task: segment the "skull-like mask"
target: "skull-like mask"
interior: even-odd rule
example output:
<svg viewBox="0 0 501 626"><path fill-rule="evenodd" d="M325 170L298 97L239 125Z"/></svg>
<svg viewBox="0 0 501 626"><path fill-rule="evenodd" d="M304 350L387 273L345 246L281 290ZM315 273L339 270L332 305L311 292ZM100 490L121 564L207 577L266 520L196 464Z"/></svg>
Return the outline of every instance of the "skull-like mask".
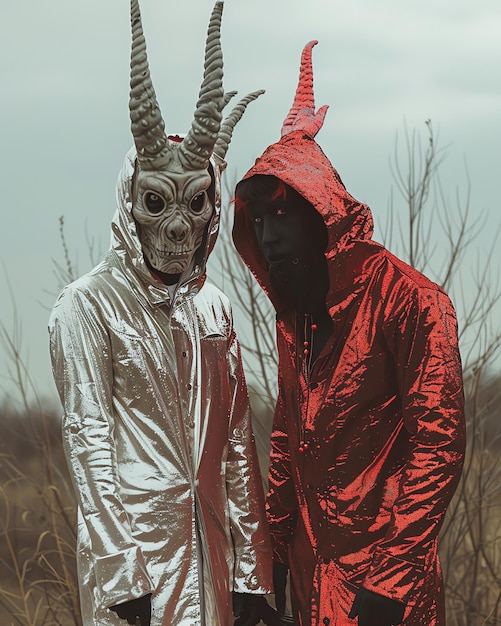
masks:
<svg viewBox="0 0 501 626"><path fill-rule="evenodd" d="M138 0L131 0L131 17L132 35L130 109L131 128L136 148L137 158L132 210L143 253L149 265L162 274L177 275L188 269L195 253L204 240L204 233L215 211L213 181L218 179L225 166L224 158L230 142L234 126L242 116L247 104L259 96L263 91L253 92L241 100L222 123L222 110L235 92L224 94L222 83L222 55L220 41L220 31L223 3L216 2L209 24L205 53L204 76L191 128L184 138L177 136L167 137L164 124L150 76Z"/></svg>
<svg viewBox="0 0 501 626"><path fill-rule="evenodd" d="M138 172L137 191L132 213L136 222L144 255L152 267L162 273L169 274L179 274L187 269L195 253L202 243L204 232L212 216L214 208L208 193L212 178L208 172L167 173L157 172Z"/></svg>

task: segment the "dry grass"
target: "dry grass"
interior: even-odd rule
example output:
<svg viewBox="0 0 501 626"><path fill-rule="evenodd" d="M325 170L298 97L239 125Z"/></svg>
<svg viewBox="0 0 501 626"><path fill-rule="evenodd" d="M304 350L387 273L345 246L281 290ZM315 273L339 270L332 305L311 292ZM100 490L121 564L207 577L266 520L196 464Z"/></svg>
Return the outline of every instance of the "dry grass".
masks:
<svg viewBox="0 0 501 626"><path fill-rule="evenodd" d="M501 424L499 419L501 394L501 378L497 376L476 386L471 379L467 381L467 427L468 445L463 478L449 511L442 533L440 551L446 586L448 626L492 626L501 624Z"/></svg>
<svg viewBox="0 0 501 626"><path fill-rule="evenodd" d="M81 624L79 608L75 561L75 502L68 485L68 478L62 452L59 423L55 417L33 411L23 414L4 408L0 416L3 435L0 451L0 583L0 623L6 626L23 625L65 626Z"/></svg>

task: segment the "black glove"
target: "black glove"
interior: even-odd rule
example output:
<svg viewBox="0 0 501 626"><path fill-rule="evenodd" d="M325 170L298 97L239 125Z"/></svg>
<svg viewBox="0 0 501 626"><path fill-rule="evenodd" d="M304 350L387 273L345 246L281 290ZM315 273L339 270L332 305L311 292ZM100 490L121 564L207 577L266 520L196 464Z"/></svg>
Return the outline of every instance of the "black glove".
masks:
<svg viewBox="0 0 501 626"><path fill-rule="evenodd" d="M128 601L112 606L109 610L116 612L119 618L127 621L131 625L135 625L138 618L139 620L140 626L150 626L151 616L151 593L139 598Z"/></svg>
<svg viewBox="0 0 501 626"><path fill-rule="evenodd" d="M289 569L288 566L277 561L273 561L273 582L276 608L279 615L285 615L286 599L286 592L287 578Z"/></svg>
<svg viewBox="0 0 501 626"><path fill-rule="evenodd" d="M348 618L353 619L358 615L358 626L394 626L401 623L405 610L405 604L361 587L358 591Z"/></svg>
<svg viewBox="0 0 501 626"><path fill-rule="evenodd" d="M265 602L264 598L261 596L250 594L233 592L233 612L236 618L233 626L256 626L261 620L261 610L263 601Z"/></svg>

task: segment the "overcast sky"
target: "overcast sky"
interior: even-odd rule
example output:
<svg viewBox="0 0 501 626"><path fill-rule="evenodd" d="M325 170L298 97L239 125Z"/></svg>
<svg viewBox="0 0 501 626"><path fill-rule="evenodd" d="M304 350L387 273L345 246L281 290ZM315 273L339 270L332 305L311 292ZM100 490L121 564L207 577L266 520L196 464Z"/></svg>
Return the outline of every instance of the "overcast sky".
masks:
<svg viewBox="0 0 501 626"><path fill-rule="evenodd" d="M227 156L231 180L243 174L268 144L278 139L281 125L293 99L301 49L311 39L320 40L313 52L317 105L331 105L318 141L340 173L351 194L370 205L377 225L385 218L392 181L389 165L397 131L402 137L404 125L425 137L425 119L431 119L442 146L447 147L447 159L442 168L442 184L450 196L466 194L465 171L470 175L472 216L487 214L487 222L477 241L480 255L490 245L501 218L499 186L501 158L501 3L497 0L356 1L318 0L225 0L222 33L226 90L238 90L240 95L263 87L267 93L250 106L236 130ZM130 39L128 0L18 0L2 5L2 35L0 39L2 91L0 102L2 222L0 255L2 262L0 313L4 327L13 334L13 305L7 283L12 285L22 336L22 354L41 396L55 395L49 366L46 325L58 289L52 260L63 261L57 221L63 215L70 253L81 274L91 269L85 232L103 254L108 248L116 179L125 154L132 142L128 114L128 94ZM152 77L168 131L184 133L189 129L201 80L206 29L213 2L209 0L140 0ZM13 391L7 375L8 358L3 352L0 367L0 397ZM501 253L498 248L492 265L500 267Z"/></svg>

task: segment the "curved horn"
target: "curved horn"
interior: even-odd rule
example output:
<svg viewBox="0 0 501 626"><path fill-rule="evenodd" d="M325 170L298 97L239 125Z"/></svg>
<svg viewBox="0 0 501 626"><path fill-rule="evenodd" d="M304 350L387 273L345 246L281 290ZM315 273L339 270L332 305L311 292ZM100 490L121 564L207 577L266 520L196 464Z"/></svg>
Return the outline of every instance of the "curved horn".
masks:
<svg viewBox="0 0 501 626"><path fill-rule="evenodd" d="M312 138L315 136L322 126L328 107L327 105L322 106L315 114L315 103L313 85L312 49L319 42L315 40L308 43L304 48L302 53L299 78L298 84L293 104L283 124L281 133L282 137L287 134L296 130L301 130Z"/></svg>
<svg viewBox="0 0 501 626"><path fill-rule="evenodd" d="M231 91L224 94L223 105L222 109L223 107L223 110L230 101L237 93L237 91Z"/></svg>
<svg viewBox="0 0 501 626"><path fill-rule="evenodd" d="M220 39L220 30L223 6L223 2L216 2L210 19L207 36L204 69L204 76L191 128L179 148L179 154L184 166L190 170L206 169L219 133L222 116L224 93L222 84L223 72L223 63Z"/></svg>
<svg viewBox="0 0 501 626"><path fill-rule="evenodd" d="M141 17L138 0L131 0L131 20L132 38L131 61L130 92L129 106L132 131L139 161L142 167L149 170L157 170L165 167L171 159L172 153L165 131L165 127L152 83L149 70L146 51L146 45L141 22Z"/></svg>
<svg viewBox="0 0 501 626"><path fill-rule="evenodd" d="M264 90L260 90L251 93L240 100L225 119L221 126L221 129L214 148L214 154L218 156L220 159L224 160L227 151L232 137L233 129L243 115L248 104L266 92Z"/></svg>

